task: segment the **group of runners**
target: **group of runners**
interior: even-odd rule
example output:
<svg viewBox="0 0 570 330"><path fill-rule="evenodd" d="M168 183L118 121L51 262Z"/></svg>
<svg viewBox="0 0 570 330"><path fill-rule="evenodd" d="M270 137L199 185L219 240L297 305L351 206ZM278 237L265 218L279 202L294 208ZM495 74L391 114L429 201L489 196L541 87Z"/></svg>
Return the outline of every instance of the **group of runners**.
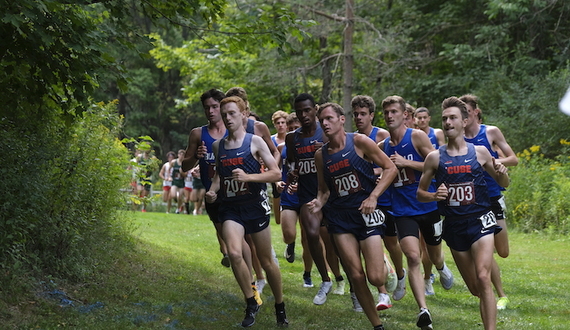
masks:
<svg viewBox="0 0 570 330"><path fill-rule="evenodd" d="M311 267L315 265L321 278L319 289L313 300L314 305L323 305L334 286L328 270L334 274L339 293L345 293L339 263L347 274L354 310L363 312L375 329L385 329L377 311L391 307L390 291L394 300L403 299L408 282L419 309L415 324L421 329L433 329L433 321L426 302L426 295L434 294L432 267L436 268L442 287L449 290L454 284L453 274L445 264L441 241L446 240L459 271L471 293L479 298L481 316L485 329L496 329L497 308L505 308L508 302L500 282L500 271L493 255L495 249L501 257L508 257L508 242L501 189L509 184L506 166L515 166L518 160L498 128L481 124L477 98L472 95L448 98L442 102L442 131L429 127L429 111L425 108L413 109L401 96L389 96L381 102L387 130L371 125L377 108L372 97L360 95L352 99L352 110L357 133L345 132L345 111L340 105L333 103L318 105L310 94L299 94L294 101L294 115L278 111L272 118L278 133L271 137L267 125L251 118L247 94L243 88L235 87L224 93L213 88L200 97L209 124L191 130L180 171L190 171L198 162L201 179L206 190L206 210L215 227L225 267L230 266L246 301L245 317L240 325L247 327L253 325L262 301L259 294L268 283L275 299L276 324L285 327L289 322L286 315L280 269L271 242L270 226L271 204L267 194L267 184L272 183L273 205L276 221L282 225L286 261L294 262L297 217L300 223L304 265L303 286L312 288ZM369 289L367 282L378 289L377 300ZM383 245L387 248L391 263L385 255ZM496 301L493 284L500 299ZM404 268L403 255L407 262Z"/></svg>

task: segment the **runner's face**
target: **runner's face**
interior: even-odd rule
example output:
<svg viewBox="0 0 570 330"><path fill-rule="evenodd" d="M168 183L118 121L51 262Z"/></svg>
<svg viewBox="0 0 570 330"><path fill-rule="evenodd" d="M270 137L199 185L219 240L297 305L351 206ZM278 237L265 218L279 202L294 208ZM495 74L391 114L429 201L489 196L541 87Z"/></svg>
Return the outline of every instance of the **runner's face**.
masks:
<svg viewBox="0 0 570 330"><path fill-rule="evenodd" d="M246 117L244 113L240 111L238 105L234 102L230 102L225 104L221 109L221 113L222 119L227 129L234 132L243 126L243 118Z"/></svg>
<svg viewBox="0 0 570 330"><path fill-rule="evenodd" d="M320 112L319 119L322 128L324 133L327 137L331 137L337 134L342 130L343 130L343 126L345 121L345 116L337 114L331 107L327 107Z"/></svg>
<svg viewBox="0 0 570 330"><path fill-rule="evenodd" d="M298 118L300 122L303 127L311 127L315 123L316 119L316 108L310 100L306 100L299 102L295 103L295 111Z"/></svg>
<svg viewBox="0 0 570 330"><path fill-rule="evenodd" d="M466 105L468 113L467 125L471 125L474 123L478 123L477 112L478 111L471 106L471 105L466 103Z"/></svg>
<svg viewBox="0 0 570 330"><path fill-rule="evenodd" d="M430 122L431 118L428 114L427 112L421 112L416 115L415 120L418 127L418 128L423 129L425 129L429 127Z"/></svg>
<svg viewBox="0 0 570 330"><path fill-rule="evenodd" d="M282 117L280 117L274 121L274 125L277 131L277 132L282 134L287 132L287 126L286 119Z"/></svg>
<svg viewBox="0 0 570 330"><path fill-rule="evenodd" d="M287 125L287 127L289 132L292 131L296 130L296 129L301 127L301 125L299 121L295 120Z"/></svg>
<svg viewBox="0 0 570 330"><path fill-rule="evenodd" d="M365 107L355 107L357 108L353 109L353 114L354 120L357 130L361 132L366 130L372 126L372 122L374 115L374 114L369 111L369 108Z"/></svg>
<svg viewBox="0 0 570 330"><path fill-rule="evenodd" d="M406 117L406 112L402 109L400 103L392 103L385 106L383 110L384 116L385 121L388 129L394 129L398 128L403 124Z"/></svg>
<svg viewBox="0 0 570 330"><path fill-rule="evenodd" d="M220 113L220 103L214 99L212 98L207 98L203 103L204 111L205 115L209 122L213 123L218 122L221 120Z"/></svg>
<svg viewBox="0 0 570 330"><path fill-rule="evenodd" d="M449 107L451 108L444 109L442 113L442 125L445 136L449 138L453 138L459 136L463 136L465 127L468 119L462 119L461 112L459 108L455 107Z"/></svg>

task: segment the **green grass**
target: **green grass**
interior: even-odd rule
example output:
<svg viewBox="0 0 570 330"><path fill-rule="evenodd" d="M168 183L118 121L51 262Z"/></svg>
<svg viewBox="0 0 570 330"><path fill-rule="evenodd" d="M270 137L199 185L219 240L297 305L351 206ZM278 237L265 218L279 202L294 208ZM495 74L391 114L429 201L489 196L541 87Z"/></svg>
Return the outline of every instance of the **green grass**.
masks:
<svg viewBox="0 0 570 330"><path fill-rule="evenodd" d="M0 328L5 329L223 329L238 328L243 315L244 302L231 270L220 265L220 255L212 226L206 216L196 216L155 213L136 213L138 228L134 233L135 243L133 250L101 268L104 270L89 282L73 285L55 282L16 305L0 305ZM498 260L502 269L504 286L511 302L507 310L498 312L498 329L567 329L570 312L567 304L570 299L570 241L568 237L554 239L538 234L510 233L511 245L511 257ZM349 294L341 296L331 294L324 306L314 306L311 301L318 288L302 288L300 249L297 250L297 260L292 264L287 263L282 256L284 247L279 226L272 223L273 244L279 258L283 279L286 306L291 329L372 329L364 314L353 312ZM437 295L427 298L436 330L482 329L477 299L470 296L456 269L447 247L444 247L447 262L456 277L456 285L449 291L444 291L437 282L434 286ZM380 313L387 330L414 329L417 307L409 288L407 295L390 309ZM266 287L262 296L264 302L253 329L276 329L270 288ZM61 300L47 297L45 292L56 288L66 293L75 307L61 307ZM317 272L313 268L313 281L319 284Z"/></svg>

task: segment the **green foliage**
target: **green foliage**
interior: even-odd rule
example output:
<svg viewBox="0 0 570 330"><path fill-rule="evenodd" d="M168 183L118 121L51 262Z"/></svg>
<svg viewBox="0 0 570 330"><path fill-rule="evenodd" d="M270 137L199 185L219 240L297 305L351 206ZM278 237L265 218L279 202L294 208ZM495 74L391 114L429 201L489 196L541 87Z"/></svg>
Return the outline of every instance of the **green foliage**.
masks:
<svg viewBox="0 0 570 330"><path fill-rule="evenodd" d="M24 273L40 275L45 273L74 278L81 278L96 270L99 255L93 251L108 248L114 242L123 241L128 224L115 212L125 204L125 197L120 190L128 185L130 177L128 170L128 152L117 138L121 121L116 113L116 103L94 105L82 114L79 120L67 127L58 118L42 117L42 123L47 129L33 129L43 127L33 118L26 122L13 123L4 118L0 137L4 142L0 147L6 163L0 167L3 185L3 198L0 207L0 269L0 284L3 288Z"/></svg>
<svg viewBox="0 0 570 330"><path fill-rule="evenodd" d="M559 141L568 137L568 128L570 124L570 118L558 110L558 102L570 83L570 69L561 69L542 77L535 77L525 73L524 69L516 73L522 79L514 80L506 71L500 71L489 76L489 83L474 92L479 96L481 101L480 108L483 109L484 122L499 126L513 149L519 152L534 145L540 145L545 156L552 159L563 151L562 146Z"/></svg>
<svg viewBox="0 0 570 330"><path fill-rule="evenodd" d="M519 165L509 169L511 180L511 184L505 194L506 198L509 223L526 232L537 231L553 231L559 234L570 234L570 207L567 202L570 191L570 142L563 139L559 141L564 152L553 160L545 157L538 146L533 146L518 154L519 160Z"/></svg>

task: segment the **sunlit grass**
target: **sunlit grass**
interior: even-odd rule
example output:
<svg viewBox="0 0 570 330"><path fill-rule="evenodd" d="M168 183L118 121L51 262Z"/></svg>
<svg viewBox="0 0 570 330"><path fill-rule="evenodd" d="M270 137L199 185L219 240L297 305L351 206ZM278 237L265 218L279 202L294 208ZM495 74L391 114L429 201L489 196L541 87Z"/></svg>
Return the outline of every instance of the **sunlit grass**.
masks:
<svg viewBox="0 0 570 330"><path fill-rule="evenodd" d="M7 319L12 328L33 329L75 328L80 329L217 329L240 328L239 323L243 316L244 302L231 270L220 265L221 257L211 222L204 216L198 216L155 213L136 213L138 228L135 232L136 248L126 255L121 256L104 272L87 283L76 285L55 284L75 302L73 307L59 307L60 302L54 299L36 297L32 302L22 303L19 308L22 318ZM566 329L570 313L566 303L570 301L569 238L549 240L538 234L534 235L511 233L511 257L498 260L503 272L504 287L511 300L508 310L499 312L499 329ZM313 306L312 299L320 282L316 268L312 272L315 288L302 288L302 273L301 250L297 250L297 260L291 265L282 256L284 247L279 226L272 223L273 244L278 256L283 277L286 306L291 329L372 329L364 314L353 312L349 293L343 296L331 295L323 306ZM479 315L478 300L469 294L455 267L447 247L444 247L447 262L456 277L456 285L448 292L435 283L436 296L428 297L428 305L432 313L435 329L482 329ZM390 309L380 313L387 329L415 329L417 307L409 289L407 295ZM262 296L264 303L253 328L262 329L276 328L271 289L267 286Z"/></svg>

